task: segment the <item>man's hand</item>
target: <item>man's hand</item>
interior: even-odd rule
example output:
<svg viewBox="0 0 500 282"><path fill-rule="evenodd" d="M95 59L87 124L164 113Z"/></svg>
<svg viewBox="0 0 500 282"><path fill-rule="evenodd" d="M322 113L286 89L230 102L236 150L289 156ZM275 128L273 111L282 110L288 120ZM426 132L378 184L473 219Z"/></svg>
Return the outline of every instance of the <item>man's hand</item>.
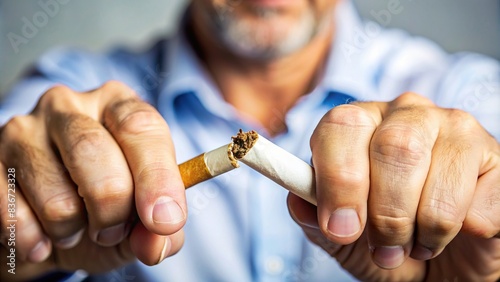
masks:
<svg viewBox="0 0 500 282"><path fill-rule="evenodd" d="M43 95L32 114L13 118L0 130L0 196L1 242L6 246L8 233L7 188L7 168L15 168L17 185L16 198L16 255L18 268L17 273L23 274L23 266L34 276L47 271L59 269L69 270L84 269L90 272L104 272L128 263L136 257L148 265L156 264L179 250L183 242L182 227L186 220L187 212L184 188L178 170L168 126L162 117L153 107L142 101L127 87L117 82L110 82L89 93L77 93L63 86L54 87ZM2 259L6 250L1 246Z"/></svg>
<svg viewBox="0 0 500 282"><path fill-rule="evenodd" d="M495 238L500 232L500 144L482 128L474 118L462 111L438 108L426 98L413 94L405 94L390 103L358 103L336 107L324 116L311 138L312 158L316 173L318 208L293 195L289 196L288 202L291 215L301 226L308 237L335 257L344 268L362 280L416 281L427 279L433 281L456 281L496 281L500 276L500 239Z"/></svg>

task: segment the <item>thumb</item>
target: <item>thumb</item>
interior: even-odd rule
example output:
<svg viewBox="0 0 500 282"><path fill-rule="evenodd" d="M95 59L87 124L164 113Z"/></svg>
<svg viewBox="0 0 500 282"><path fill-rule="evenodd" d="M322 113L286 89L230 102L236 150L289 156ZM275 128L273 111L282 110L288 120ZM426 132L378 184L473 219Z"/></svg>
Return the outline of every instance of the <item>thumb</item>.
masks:
<svg viewBox="0 0 500 282"><path fill-rule="evenodd" d="M183 245L184 237L182 229L174 234L167 236L163 236L155 234L147 230L141 222L138 222L131 234L129 239L130 243L130 249L139 260L145 264L150 266L158 264L168 257L178 252Z"/></svg>

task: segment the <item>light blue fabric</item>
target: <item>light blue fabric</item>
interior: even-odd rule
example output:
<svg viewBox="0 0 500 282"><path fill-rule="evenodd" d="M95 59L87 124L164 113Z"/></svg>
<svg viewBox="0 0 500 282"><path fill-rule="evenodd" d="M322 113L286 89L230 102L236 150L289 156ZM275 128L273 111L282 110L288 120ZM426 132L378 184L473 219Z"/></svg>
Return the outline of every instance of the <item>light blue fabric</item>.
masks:
<svg viewBox="0 0 500 282"><path fill-rule="evenodd" d="M291 220L286 207L286 191L245 166L187 191L189 215L185 230L186 238L184 247L178 254L155 267L146 267L138 262L95 279L105 281L287 281L348 281L353 279L338 264L319 248L308 242L297 225ZM322 79L312 93L304 96L286 116L287 132L273 139L275 143L305 160L310 160L309 138L320 118L332 107L354 100L367 101L371 100L388 101L407 91L413 91L425 95L440 106L464 109L472 113L496 138L500 140L500 67L498 61L476 54L465 54L448 55L433 43L396 30L385 30L372 22L362 22L349 1L340 4L336 12L336 34ZM16 85L0 106L0 124L15 114L24 114L32 109L40 95L55 84L65 84L80 92L90 90L111 79L122 81L134 89L146 100L157 107L170 125L179 162L229 142L238 129L264 131L256 121L240 114L224 100L207 73L199 63L182 31L167 40L161 41L149 50L137 53L121 50L101 55L66 49L55 50L42 57L36 65L35 71ZM279 113L283 109L273 109Z"/></svg>

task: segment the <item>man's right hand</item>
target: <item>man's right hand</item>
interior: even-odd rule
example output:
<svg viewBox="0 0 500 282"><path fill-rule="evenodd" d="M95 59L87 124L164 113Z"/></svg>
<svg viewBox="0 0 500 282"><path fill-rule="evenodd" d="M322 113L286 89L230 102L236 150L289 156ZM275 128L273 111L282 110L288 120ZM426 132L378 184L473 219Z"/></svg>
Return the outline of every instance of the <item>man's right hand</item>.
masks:
<svg viewBox="0 0 500 282"><path fill-rule="evenodd" d="M15 207L16 231L15 236L16 274L14 278L24 280L54 270L70 270L83 269L90 273L103 272L125 265L136 258L149 265L157 264L180 249L183 242L182 230L187 214L185 191L176 163L174 149L167 124L160 114L150 105L140 100L129 88L118 82L108 82L96 90L86 93L78 93L62 86L54 87L44 94L31 114L13 118L0 129L0 216L1 222L0 241L4 246L0 247L2 260L6 257L9 232L8 192L8 183L7 174L8 168L14 168L17 186L15 192ZM10 274L2 272L1 276Z"/></svg>

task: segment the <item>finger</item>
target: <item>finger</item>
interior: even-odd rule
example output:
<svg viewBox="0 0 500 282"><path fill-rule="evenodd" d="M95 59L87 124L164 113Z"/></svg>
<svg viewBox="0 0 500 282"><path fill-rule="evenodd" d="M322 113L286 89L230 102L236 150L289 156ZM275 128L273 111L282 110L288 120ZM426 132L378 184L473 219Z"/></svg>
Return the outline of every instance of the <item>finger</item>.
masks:
<svg viewBox="0 0 500 282"><path fill-rule="evenodd" d="M490 135L484 136L484 130L482 136L482 141L487 141L483 147L485 152L482 164L479 171L479 175L473 200L465 219L464 223L463 230L476 236L489 239L493 237L500 238L500 218L498 215L500 212L500 199L499 195L500 187L500 143Z"/></svg>
<svg viewBox="0 0 500 282"><path fill-rule="evenodd" d="M132 231L130 238L130 246L132 251L140 261L147 265L155 265L161 263L166 258L178 252L183 244L184 238L183 231L181 230L169 236L164 236L155 234L147 230L143 224L139 222Z"/></svg>
<svg viewBox="0 0 500 282"><path fill-rule="evenodd" d="M418 209L418 229L415 248L412 252L412 257L417 259L424 260L430 259L438 255L460 231L475 192L475 188L480 168L482 152L481 140L477 131L473 129L480 127L468 126L475 123L474 119L463 112L455 110L447 115L453 120L460 120L460 126L447 121L446 128L441 129L438 139L434 146L432 154L432 164L423 190Z"/></svg>
<svg viewBox="0 0 500 282"><path fill-rule="evenodd" d="M103 246L113 246L122 241L128 233L129 224L128 223L133 203L133 187L131 175L126 161L120 148L111 135L95 118L87 115L87 109L93 109L98 107L89 103L89 95L70 93L60 93L59 99L47 98L53 100L48 102L48 108L46 121L50 137L54 142L60 154L61 158L71 177L78 187L78 193L83 198L88 215L89 227L89 235L92 240ZM64 94L67 99L60 98ZM64 89L60 91L68 91Z"/></svg>
<svg viewBox="0 0 500 282"><path fill-rule="evenodd" d="M363 265L373 264L369 258L368 246L366 236L362 236L353 243L354 244L344 245L336 244L323 235L318 225L317 212L317 208L308 202L293 194L289 193L287 200L289 211L292 218L302 229L307 238L312 242L319 246L338 261L344 268L357 274L358 279L361 271L361 273L366 276L365 270L369 268ZM360 270L364 268L365 272ZM369 280L368 277L364 280Z"/></svg>
<svg viewBox="0 0 500 282"><path fill-rule="evenodd" d="M86 223L85 217L82 212L83 206L81 199L77 194L73 183L68 177L59 160L54 154L51 147L48 143L46 134L41 129L45 127L31 116L15 117L6 124L2 134L3 150L7 160L12 160L12 164L19 168L17 178L23 189L25 197L41 223L46 233L59 248L70 248L77 244L82 235L82 231Z"/></svg>
<svg viewBox="0 0 500 282"><path fill-rule="evenodd" d="M130 166L135 184L135 198L138 215L147 229L162 236L175 233L183 226L187 213L185 197L185 191L176 162L174 149L167 124L161 115L150 105L141 101L131 94L129 89L119 84L112 83L103 88L110 92L109 99L102 102L103 110L103 122L120 145Z"/></svg>
<svg viewBox="0 0 500 282"><path fill-rule="evenodd" d="M341 245L333 243L326 238L322 233L319 226L317 214L317 207L302 199L294 194L289 193L287 199L287 204L289 212L292 218L303 230L307 237L314 243L320 246L326 250L330 255L335 256L337 251L340 249Z"/></svg>
<svg viewBox="0 0 500 282"><path fill-rule="evenodd" d="M421 104L418 98L413 95L404 95L391 103L385 118L374 134L370 146L370 178L371 184L368 202L368 236L374 262L382 268L391 269L398 267L406 260L412 248L417 209L422 189L430 166L432 148L440 126L433 121L434 117L426 109L428 105L425 99Z"/></svg>
<svg viewBox="0 0 500 282"><path fill-rule="evenodd" d="M326 114L316 128L311 139L312 160L315 168L316 180L316 190L318 205L318 216L321 229L327 238L336 243L345 245L354 242L361 234L366 223L367 202L369 187L369 146L372 135L380 119L380 114L376 114L378 110L370 112L357 105L344 105L336 107Z"/></svg>
<svg viewBox="0 0 500 282"><path fill-rule="evenodd" d="M499 155L492 157L491 164L495 164L497 165L487 168L485 172L480 173L473 199L466 216L462 230L475 236L489 239L495 237L500 239L500 217L498 216L500 213L500 199L499 195L500 187L500 176Z"/></svg>
<svg viewBox="0 0 500 282"><path fill-rule="evenodd" d="M0 201L1 243L5 246L8 251L8 255L14 255L14 260L29 261L35 263L41 262L48 258L51 252L51 242L44 234L42 229L35 215L30 208L16 182L8 179L15 179L17 175L16 169L7 169L4 165L0 163Z"/></svg>
<svg viewBox="0 0 500 282"><path fill-rule="evenodd" d="M317 215L317 207L304 200L297 196L291 193L290 192L287 198L287 203L290 214L292 218L301 228L306 229L315 229L319 231L319 227Z"/></svg>

